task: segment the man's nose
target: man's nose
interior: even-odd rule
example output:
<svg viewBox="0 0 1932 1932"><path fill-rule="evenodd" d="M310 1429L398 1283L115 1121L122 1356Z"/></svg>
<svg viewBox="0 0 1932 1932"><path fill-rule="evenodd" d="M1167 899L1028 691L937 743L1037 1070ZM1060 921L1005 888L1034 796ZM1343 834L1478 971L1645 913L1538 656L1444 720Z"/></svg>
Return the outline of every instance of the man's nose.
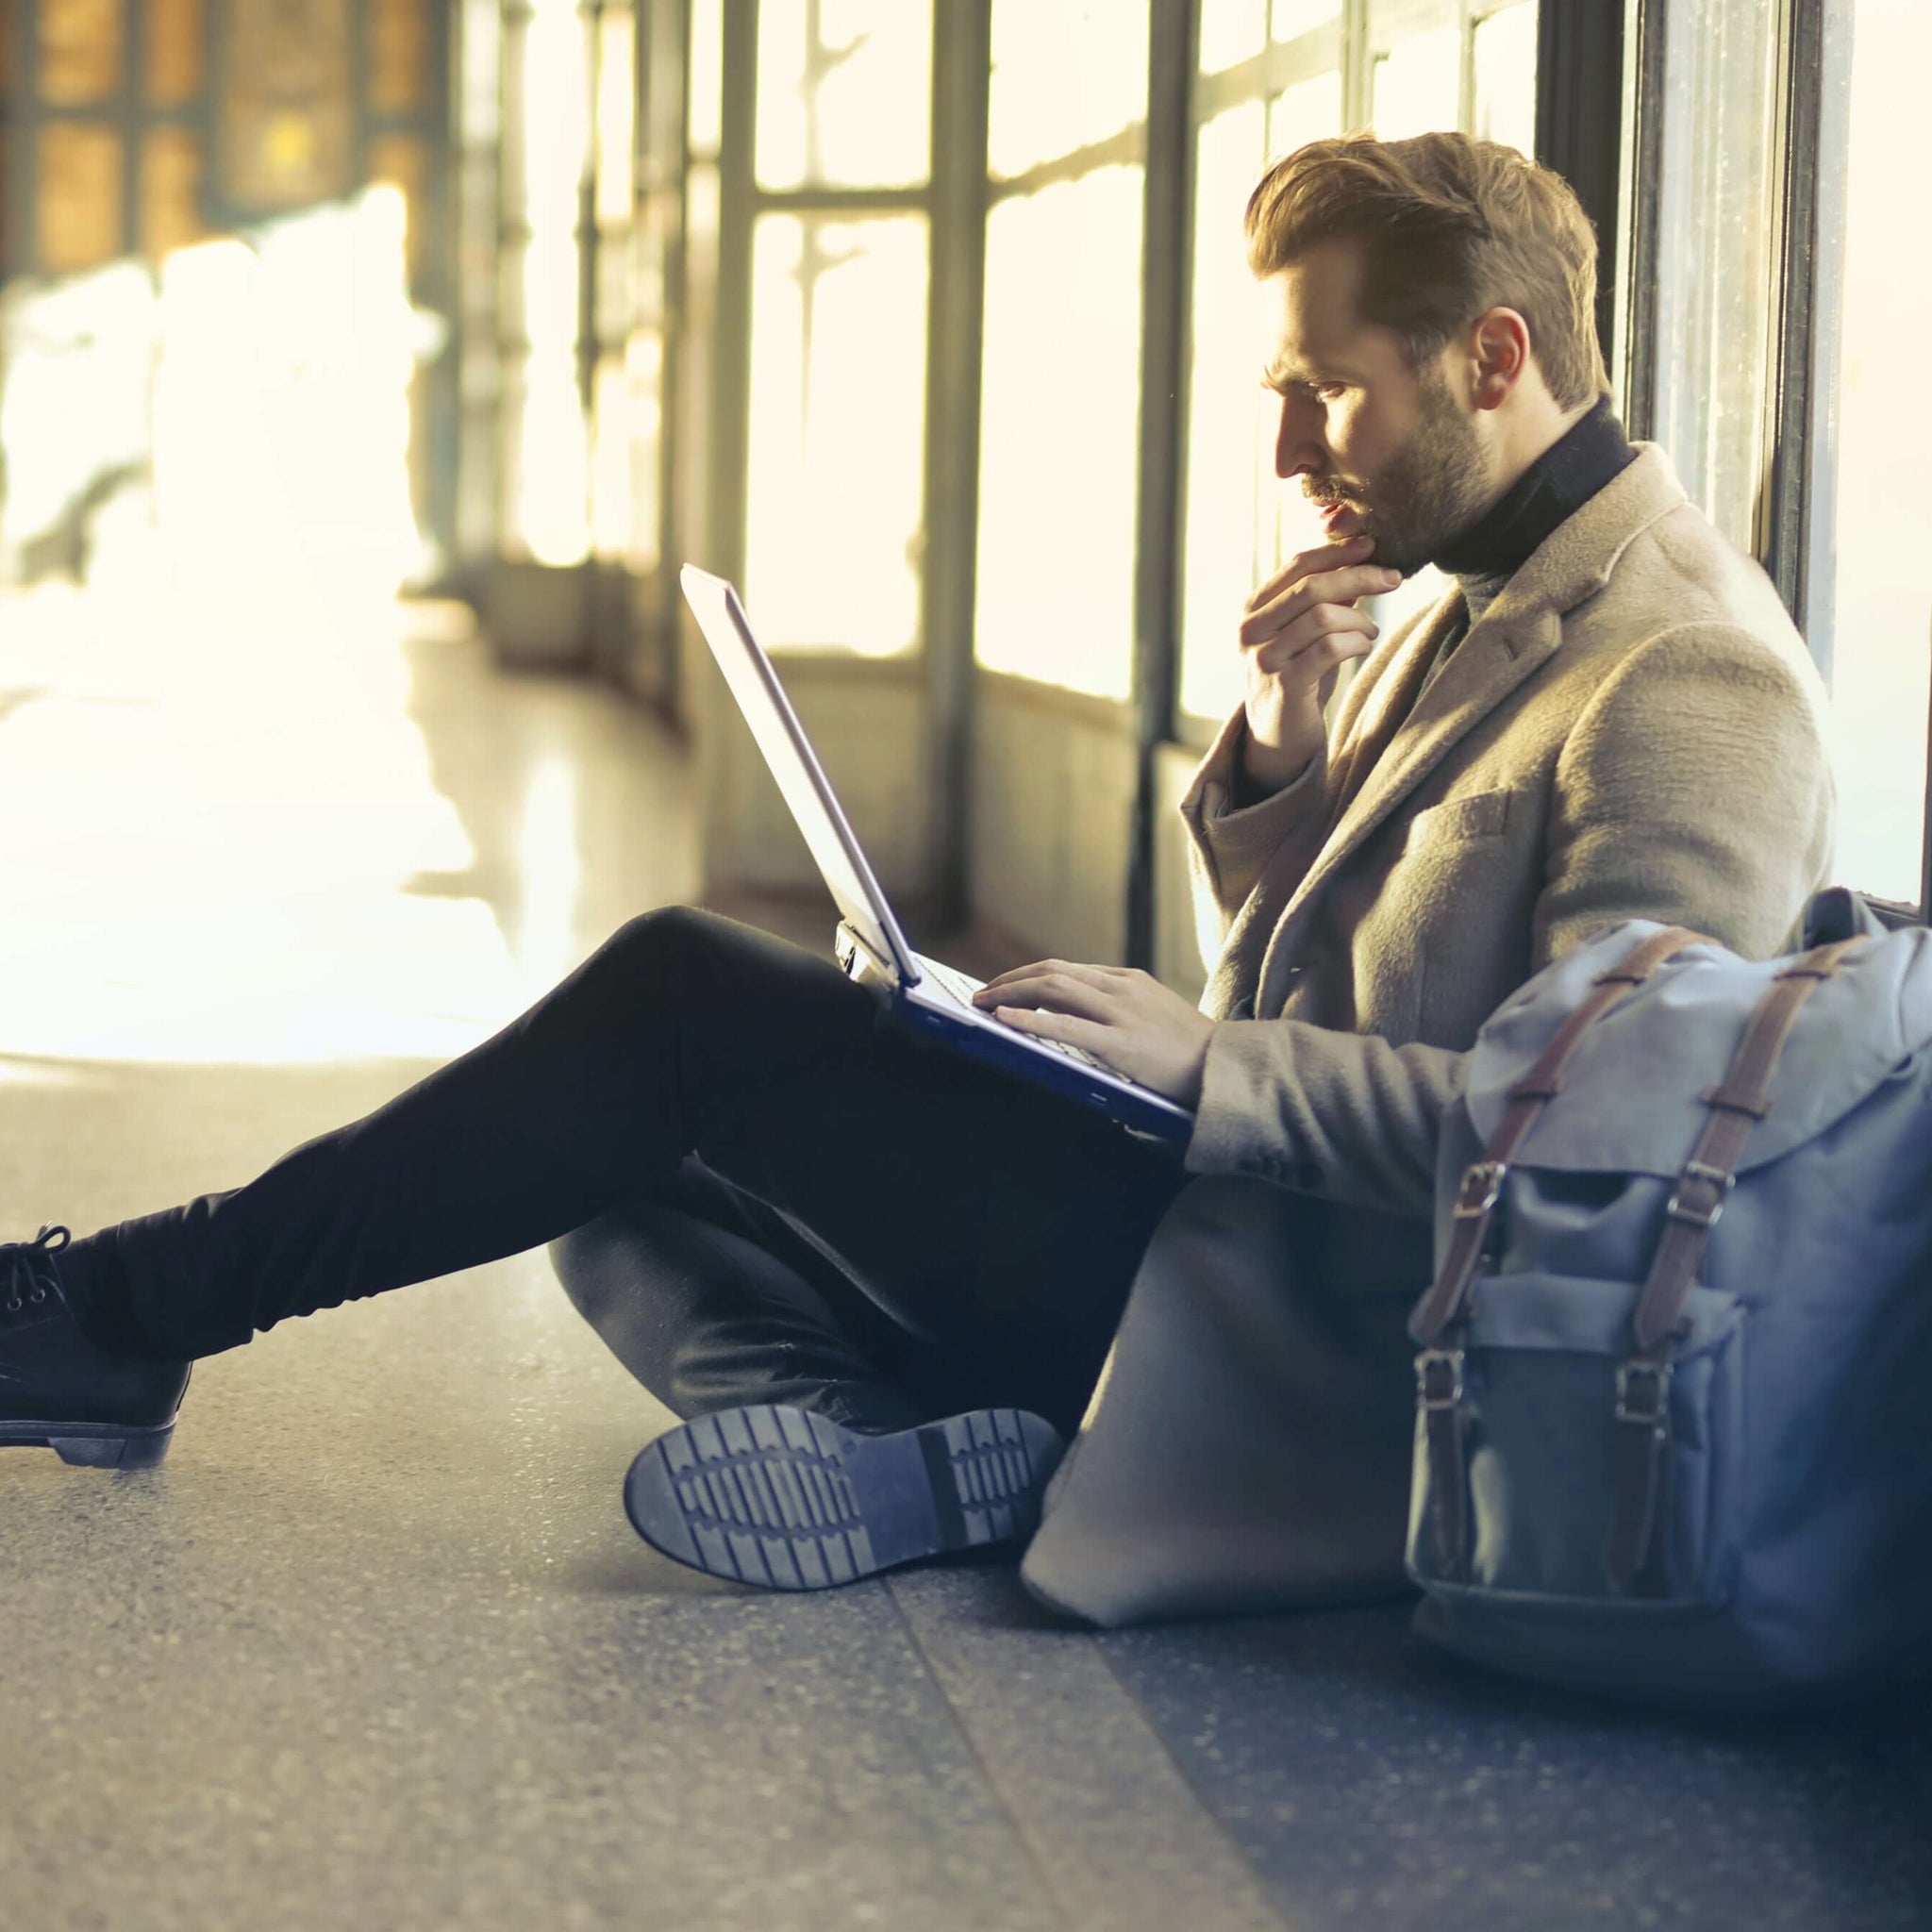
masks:
<svg viewBox="0 0 1932 1932"><path fill-rule="evenodd" d="M1321 469L1325 458L1325 448L1319 431L1320 412L1311 402L1291 396L1282 398L1274 452L1274 465L1276 476L1285 481L1307 471Z"/></svg>

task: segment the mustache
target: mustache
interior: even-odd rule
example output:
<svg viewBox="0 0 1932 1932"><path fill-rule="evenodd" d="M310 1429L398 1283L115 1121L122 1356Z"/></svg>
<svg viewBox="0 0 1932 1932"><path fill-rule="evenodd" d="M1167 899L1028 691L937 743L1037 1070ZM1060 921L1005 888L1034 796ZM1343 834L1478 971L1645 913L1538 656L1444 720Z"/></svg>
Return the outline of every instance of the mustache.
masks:
<svg viewBox="0 0 1932 1932"><path fill-rule="evenodd" d="M1365 508L1364 500L1359 496L1349 492L1326 489L1305 488L1305 496L1309 503L1317 507L1329 507L1343 506Z"/></svg>

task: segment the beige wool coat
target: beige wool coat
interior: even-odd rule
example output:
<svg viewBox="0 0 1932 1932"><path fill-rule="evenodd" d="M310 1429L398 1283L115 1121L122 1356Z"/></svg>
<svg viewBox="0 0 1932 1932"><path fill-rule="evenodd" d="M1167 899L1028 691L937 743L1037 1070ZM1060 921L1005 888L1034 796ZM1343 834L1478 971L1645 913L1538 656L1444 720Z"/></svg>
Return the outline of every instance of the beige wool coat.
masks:
<svg viewBox="0 0 1932 1932"><path fill-rule="evenodd" d="M1430 1214L1437 1129L1480 1024L1535 972L1603 927L1638 916L1691 926L1753 958L1783 951L1831 859L1833 798L1822 731L1824 693L1805 647L1767 577L1690 507L1662 449L1640 444L1638 458L1562 525L1525 563L1408 708L1463 601L1456 590L1375 649L1345 695L1324 758L1290 789L1242 810L1230 809L1231 780L1244 727L1237 713L1208 754L1184 799L1209 981L1202 1005L1216 1020L1189 1169L1264 1177L1327 1198L1418 1217ZM1328 823L1339 773L1400 720L1338 824Z"/></svg>
<svg viewBox="0 0 1932 1932"><path fill-rule="evenodd" d="M1638 458L1550 535L1423 689L1441 642L1465 613L1458 589L1377 646L1344 694L1324 756L1291 788L1243 809L1230 804L1244 725L1239 713L1223 728L1185 795L1213 1031L1185 1188L1150 1244L1090 1414L1056 1481L1022 1575L1042 1600L1100 1624L1346 1599L1400 1588L1414 1391L1404 1318L1428 1278L1436 1141L1481 1023L1536 971L1601 928L1636 916L1696 927L1749 957L1786 950L1831 859L1833 806L1819 676L1769 581L1690 506L1663 451L1640 443Z"/></svg>

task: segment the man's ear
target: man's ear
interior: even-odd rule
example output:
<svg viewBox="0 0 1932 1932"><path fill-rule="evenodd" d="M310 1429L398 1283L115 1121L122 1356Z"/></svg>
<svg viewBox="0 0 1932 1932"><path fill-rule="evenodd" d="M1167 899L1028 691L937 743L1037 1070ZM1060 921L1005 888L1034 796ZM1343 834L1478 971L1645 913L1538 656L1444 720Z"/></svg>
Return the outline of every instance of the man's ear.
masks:
<svg viewBox="0 0 1932 1932"><path fill-rule="evenodd" d="M1494 409L1507 401L1529 367L1531 346L1527 324L1519 311L1500 306L1488 310L1474 325L1470 339L1472 360L1472 396L1477 409Z"/></svg>

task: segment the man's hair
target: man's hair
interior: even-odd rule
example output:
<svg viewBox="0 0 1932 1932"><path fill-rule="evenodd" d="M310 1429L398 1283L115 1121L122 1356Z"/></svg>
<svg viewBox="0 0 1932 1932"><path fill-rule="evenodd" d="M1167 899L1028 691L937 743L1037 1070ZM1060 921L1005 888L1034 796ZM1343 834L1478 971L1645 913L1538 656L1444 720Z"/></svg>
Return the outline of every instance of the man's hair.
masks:
<svg viewBox="0 0 1932 1932"><path fill-rule="evenodd" d="M1573 190L1559 175L1504 144L1450 133L1429 133L1386 143L1365 133L1312 142L1274 163L1258 183L1246 208L1249 265L1258 278L1278 273L1325 241L1340 238L1360 242L1364 264L1360 307L1363 319L1388 326L1401 338L1410 367L1419 369L1460 330L1494 306L1511 307L1525 318L1534 356L1555 401L1566 409L1590 404L1609 388L1596 330L1596 237Z"/></svg>

